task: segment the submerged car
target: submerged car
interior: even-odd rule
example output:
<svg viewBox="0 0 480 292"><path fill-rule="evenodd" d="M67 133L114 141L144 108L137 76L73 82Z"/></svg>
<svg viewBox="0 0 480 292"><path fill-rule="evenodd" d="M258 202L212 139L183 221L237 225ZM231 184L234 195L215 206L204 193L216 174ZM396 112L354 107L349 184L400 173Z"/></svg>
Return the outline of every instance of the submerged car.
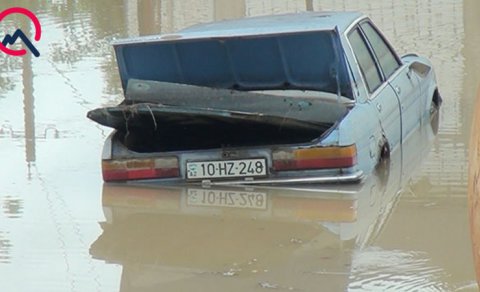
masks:
<svg viewBox="0 0 480 292"><path fill-rule="evenodd" d="M197 25L174 34L127 39L114 44L125 100L117 106L96 109L87 113L90 119L115 129L105 142L102 160L102 172L105 181L187 182L209 184L248 184L358 182L381 162L388 159L390 152L401 147L404 139L437 111L441 101L432 65L427 59L411 54L399 57L378 29L367 16L356 12L309 12L249 18Z"/></svg>

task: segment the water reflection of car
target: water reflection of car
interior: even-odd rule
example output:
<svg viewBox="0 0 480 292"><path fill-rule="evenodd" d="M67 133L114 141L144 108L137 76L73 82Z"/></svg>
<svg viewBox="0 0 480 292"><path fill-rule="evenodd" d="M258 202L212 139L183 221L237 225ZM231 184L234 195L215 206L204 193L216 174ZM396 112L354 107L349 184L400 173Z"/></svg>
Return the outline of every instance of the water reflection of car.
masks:
<svg viewBox="0 0 480 292"><path fill-rule="evenodd" d="M427 125L415 131L404 144L404 149L393 152L389 163L376 170L376 175L370 176L359 184L335 185L315 185L284 188L274 187L188 186L146 186L136 187L119 184L105 184L103 191L103 204L106 221L100 223L103 231L99 238L91 245L90 252L94 258L122 265L121 291L250 291L263 288L277 288L287 290L317 291L319 286L326 291L343 291L354 281L361 281L375 272L360 274L362 262L356 259L357 251L369 246L382 231L397 201L398 194L427 153L433 137L432 129ZM391 287L399 287L412 278L403 277L399 270L392 281L401 281L392 284L386 276L381 279ZM415 264L409 272L422 267ZM425 270L418 276L425 277Z"/></svg>
<svg viewBox="0 0 480 292"><path fill-rule="evenodd" d="M320 182L358 182L405 140L432 112L437 110L441 101L432 65L427 59L411 54L399 57L371 20L362 14L353 12L333 13L317 12L250 18L198 25L170 35L137 38L117 42L114 46L126 99L120 105L90 111L88 117L102 124L116 129L106 140L101 163L104 181L125 181L138 180L202 182L208 184L238 184Z"/></svg>

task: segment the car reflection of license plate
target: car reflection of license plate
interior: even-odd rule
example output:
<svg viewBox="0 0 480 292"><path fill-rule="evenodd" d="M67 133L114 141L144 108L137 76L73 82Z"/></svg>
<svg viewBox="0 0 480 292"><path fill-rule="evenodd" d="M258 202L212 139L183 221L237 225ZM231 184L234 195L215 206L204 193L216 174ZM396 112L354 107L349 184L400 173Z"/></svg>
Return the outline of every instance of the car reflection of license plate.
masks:
<svg viewBox="0 0 480 292"><path fill-rule="evenodd" d="M240 191L206 189L188 189L188 193L187 204L191 206L218 207L244 208L255 209L267 209L267 194L262 192Z"/></svg>
<svg viewBox="0 0 480 292"><path fill-rule="evenodd" d="M198 179L221 178L246 177L253 177L264 176L267 174L266 163L266 159L245 159L241 160L232 160L214 161L192 162L187 162L187 179Z"/></svg>

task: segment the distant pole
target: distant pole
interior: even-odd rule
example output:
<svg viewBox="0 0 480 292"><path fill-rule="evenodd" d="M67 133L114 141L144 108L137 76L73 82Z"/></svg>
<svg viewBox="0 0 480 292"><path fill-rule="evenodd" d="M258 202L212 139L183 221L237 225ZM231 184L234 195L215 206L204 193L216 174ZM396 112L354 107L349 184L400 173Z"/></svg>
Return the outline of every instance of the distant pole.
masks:
<svg viewBox="0 0 480 292"><path fill-rule="evenodd" d="M313 2L313 0L306 0L306 10L309 11L314 11Z"/></svg>
<svg viewBox="0 0 480 292"><path fill-rule="evenodd" d="M125 20L127 31L127 35L130 36L138 36L139 34L138 21L138 5L137 0L123 0L123 4L125 16Z"/></svg>
<svg viewBox="0 0 480 292"><path fill-rule="evenodd" d="M214 20L219 20L239 18L246 16L246 0L214 0Z"/></svg>
<svg viewBox="0 0 480 292"><path fill-rule="evenodd" d="M152 0L140 0L138 3L138 11L137 9L138 17L137 15L138 23L139 35L151 35L160 32L155 30L155 5Z"/></svg>
<svg viewBox="0 0 480 292"><path fill-rule="evenodd" d="M28 166L28 172L29 179L31 174L30 171L30 166L33 161L34 163L36 159L35 138L35 123L33 85L33 81L32 58L30 51L28 51L27 54L22 57L22 74L23 90L24 118L25 144L26 161ZM22 27L27 28L29 24L25 21ZM30 36L31 34L30 29L28 29L27 35Z"/></svg>

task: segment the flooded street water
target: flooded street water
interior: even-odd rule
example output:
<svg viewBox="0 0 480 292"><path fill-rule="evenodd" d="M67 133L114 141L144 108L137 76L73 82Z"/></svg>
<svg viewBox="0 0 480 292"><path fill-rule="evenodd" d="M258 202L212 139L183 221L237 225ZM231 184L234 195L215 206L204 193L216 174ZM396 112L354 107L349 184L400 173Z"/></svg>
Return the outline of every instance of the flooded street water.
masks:
<svg viewBox="0 0 480 292"><path fill-rule="evenodd" d="M479 162L468 170L469 145L478 162L478 145L470 142L472 127L480 78L480 17L480 2L476 0L399 1L269 0L85 0L17 1L0 0L0 11L13 6L25 7L36 13L42 26L42 39L36 44L41 56L12 57L0 52L0 229L0 291L347 291L478 291L472 245L476 247L478 256L480 216L475 198ZM124 37L172 32L197 23L241 17L301 11L307 10L359 10L369 15L401 55L412 52L425 56L433 62L443 102L438 119L422 126L405 142L403 153L393 152L388 168L378 170L360 185L203 189L199 187L130 187L104 184L101 177L100 160L103 143L110 131L85 118L87 111L102 106L117 104L124 99L111 42ZM28 21L21 17L9 16L0 22L1 32L17 25L28 28ZM470 232L469 211L474 215ZM471 197L469 209L467 190Z"/></svg>

